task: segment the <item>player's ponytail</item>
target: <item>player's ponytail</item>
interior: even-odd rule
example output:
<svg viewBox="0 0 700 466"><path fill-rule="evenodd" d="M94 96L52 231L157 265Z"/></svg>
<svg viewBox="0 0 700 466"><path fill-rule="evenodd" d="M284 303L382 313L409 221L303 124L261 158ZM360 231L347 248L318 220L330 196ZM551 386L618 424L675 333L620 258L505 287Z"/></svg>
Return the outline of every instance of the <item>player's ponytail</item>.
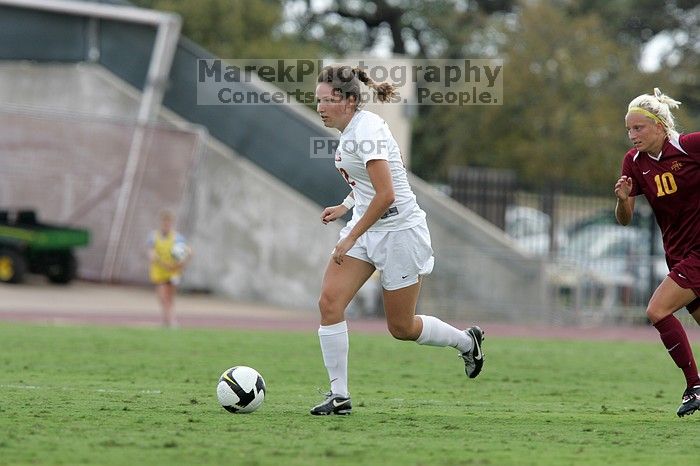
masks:
<svg viewBox="0 0 700 466"><path fill-rule="evenodd" d="M677 101L666 95L661 92L659 88L654 88L654 97L662 104L666 105L669 109L678 108L682 102Z"/></svg>
<svg viewBox="0 0 700 466"><path fill-rule="evenodd" d="M389 102L396 92L396 88L392 85L388 83L375 83L368 75L365 71L358 67L352 69L359 80L367 86L374 90L380 102Z"/></svg>
<svg viewBox="0 0 700 466"><path fill-rule="evenodd" d="M335 92L339 93L346 99L354 97L357 107L361 107L364 102L368 100L367 96L362 94L360 83L364 84L375 92L379 101L383 103L389 102L396 93L396 88L392 85L388 83L375 83L364 70L359 67L352 68L348 65L330 65L323 68L318 77L317 82L329 84Z"/></svg>

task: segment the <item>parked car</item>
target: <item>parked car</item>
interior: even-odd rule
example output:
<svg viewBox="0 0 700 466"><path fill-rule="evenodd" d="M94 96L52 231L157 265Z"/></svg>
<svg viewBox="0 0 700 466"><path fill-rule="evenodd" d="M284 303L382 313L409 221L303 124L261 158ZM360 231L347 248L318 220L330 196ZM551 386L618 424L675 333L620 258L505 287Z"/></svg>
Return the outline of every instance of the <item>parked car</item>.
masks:
<svg viewBox="0 0 700 466"><path fill-rule="evenodd" d="M602 208L587 216L567 225L565 229L567 238L573 236L579 231L594 225L604 225L619 226L615 216L614 208ZM649 216L651 213L645 201L636 203L636 211L632 218L631 223L627 226L642 228L648 228L648 223L651 219Z"/></svg>
<svg viewBox="0 0 700 466"><path fill-rule="evenodd" d="M639 303L643 302L668 272L663 253L660 234L656 236L653 252L650 243L651 235L648 229L632 226L625 226L606 224L591 224L577 230L570 238L557 257L552 272L553 280L561 285L572 286L589 290L598 288L601 294L606 294L607 300L617 300L621 292L629 293L625 299Z"/></svg>
<svg viewBox="0 0 700 466"><path fill-rule="evenodd" d="M514 240L523 251L536 255L544 256L550 253L551 248L551 219L549 215L535 208L524 206L513 206L506 209L505 220L505 233ZM557 229L555 235L555 247L559 248L566 242L564 233Z"/></svg>

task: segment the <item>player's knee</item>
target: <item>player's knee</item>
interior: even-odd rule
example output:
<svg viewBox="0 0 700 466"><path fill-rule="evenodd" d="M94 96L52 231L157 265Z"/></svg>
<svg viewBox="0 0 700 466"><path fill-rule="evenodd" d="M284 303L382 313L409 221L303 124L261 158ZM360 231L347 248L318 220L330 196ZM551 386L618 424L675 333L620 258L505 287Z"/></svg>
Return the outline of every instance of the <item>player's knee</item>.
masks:
<svg viewBox="0 0 700 466"><path fill-rule="evenodd" d="M646 314L648 319L654 324L658 322L667 316L673 313L672 311L668 311L662 308L655 306L649 306L646 310Z"/></svg>
<svg viewBox="0 0 700 466"><path fill-rule="evenodd" d="M342 315L343 311L342 306L338 299L333 297L327 293L322 293L319 299L318 304L321 315L326 316L331 316Z"/></svg>
<svg viewBox="0 0 700 466"><path fill-rule="evenodd" d="M393 323L389 322L388 325L388 329L390 333L395 339L402 340L415 340L413 329L411 323Z"/></svg>

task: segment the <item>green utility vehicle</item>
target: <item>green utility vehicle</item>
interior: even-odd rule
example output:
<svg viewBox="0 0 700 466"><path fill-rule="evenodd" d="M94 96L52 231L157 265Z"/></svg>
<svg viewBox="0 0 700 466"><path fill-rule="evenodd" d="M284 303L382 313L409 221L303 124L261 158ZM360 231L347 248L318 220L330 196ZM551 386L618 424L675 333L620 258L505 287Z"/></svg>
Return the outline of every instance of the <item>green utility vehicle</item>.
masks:
<svg viewBox="0 0 700 466"><path fill-rule="evenodd" d="M69 283L77 274L77 261L73 252L74 248L87 245L89 241L89 232L85 230L45 224L38 221L34 210L20 210L14 211L0 210L0 282L9 283L18 283L22 282L26 273L34 273L46 275L52 283L64 284Z"/></svg>

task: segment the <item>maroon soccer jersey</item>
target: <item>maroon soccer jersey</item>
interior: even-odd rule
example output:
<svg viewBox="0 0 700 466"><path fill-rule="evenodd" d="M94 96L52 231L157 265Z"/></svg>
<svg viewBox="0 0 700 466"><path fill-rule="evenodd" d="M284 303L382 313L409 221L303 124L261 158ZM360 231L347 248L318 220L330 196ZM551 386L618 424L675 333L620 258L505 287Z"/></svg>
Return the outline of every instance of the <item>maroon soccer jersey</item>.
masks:
<svg viewBox="0 0 700 466"><path fill-rule="evenodd" d="M681 135L678 139L672 138L665 141L660 157L653 157L646 153L640 153L635 148L626 153L622 166L622 174L631 177L633 181L631 196L643 194L652 208L662 233L664 247L670 267L690 255L692 251L700 252L700 132Z"/></svg>

